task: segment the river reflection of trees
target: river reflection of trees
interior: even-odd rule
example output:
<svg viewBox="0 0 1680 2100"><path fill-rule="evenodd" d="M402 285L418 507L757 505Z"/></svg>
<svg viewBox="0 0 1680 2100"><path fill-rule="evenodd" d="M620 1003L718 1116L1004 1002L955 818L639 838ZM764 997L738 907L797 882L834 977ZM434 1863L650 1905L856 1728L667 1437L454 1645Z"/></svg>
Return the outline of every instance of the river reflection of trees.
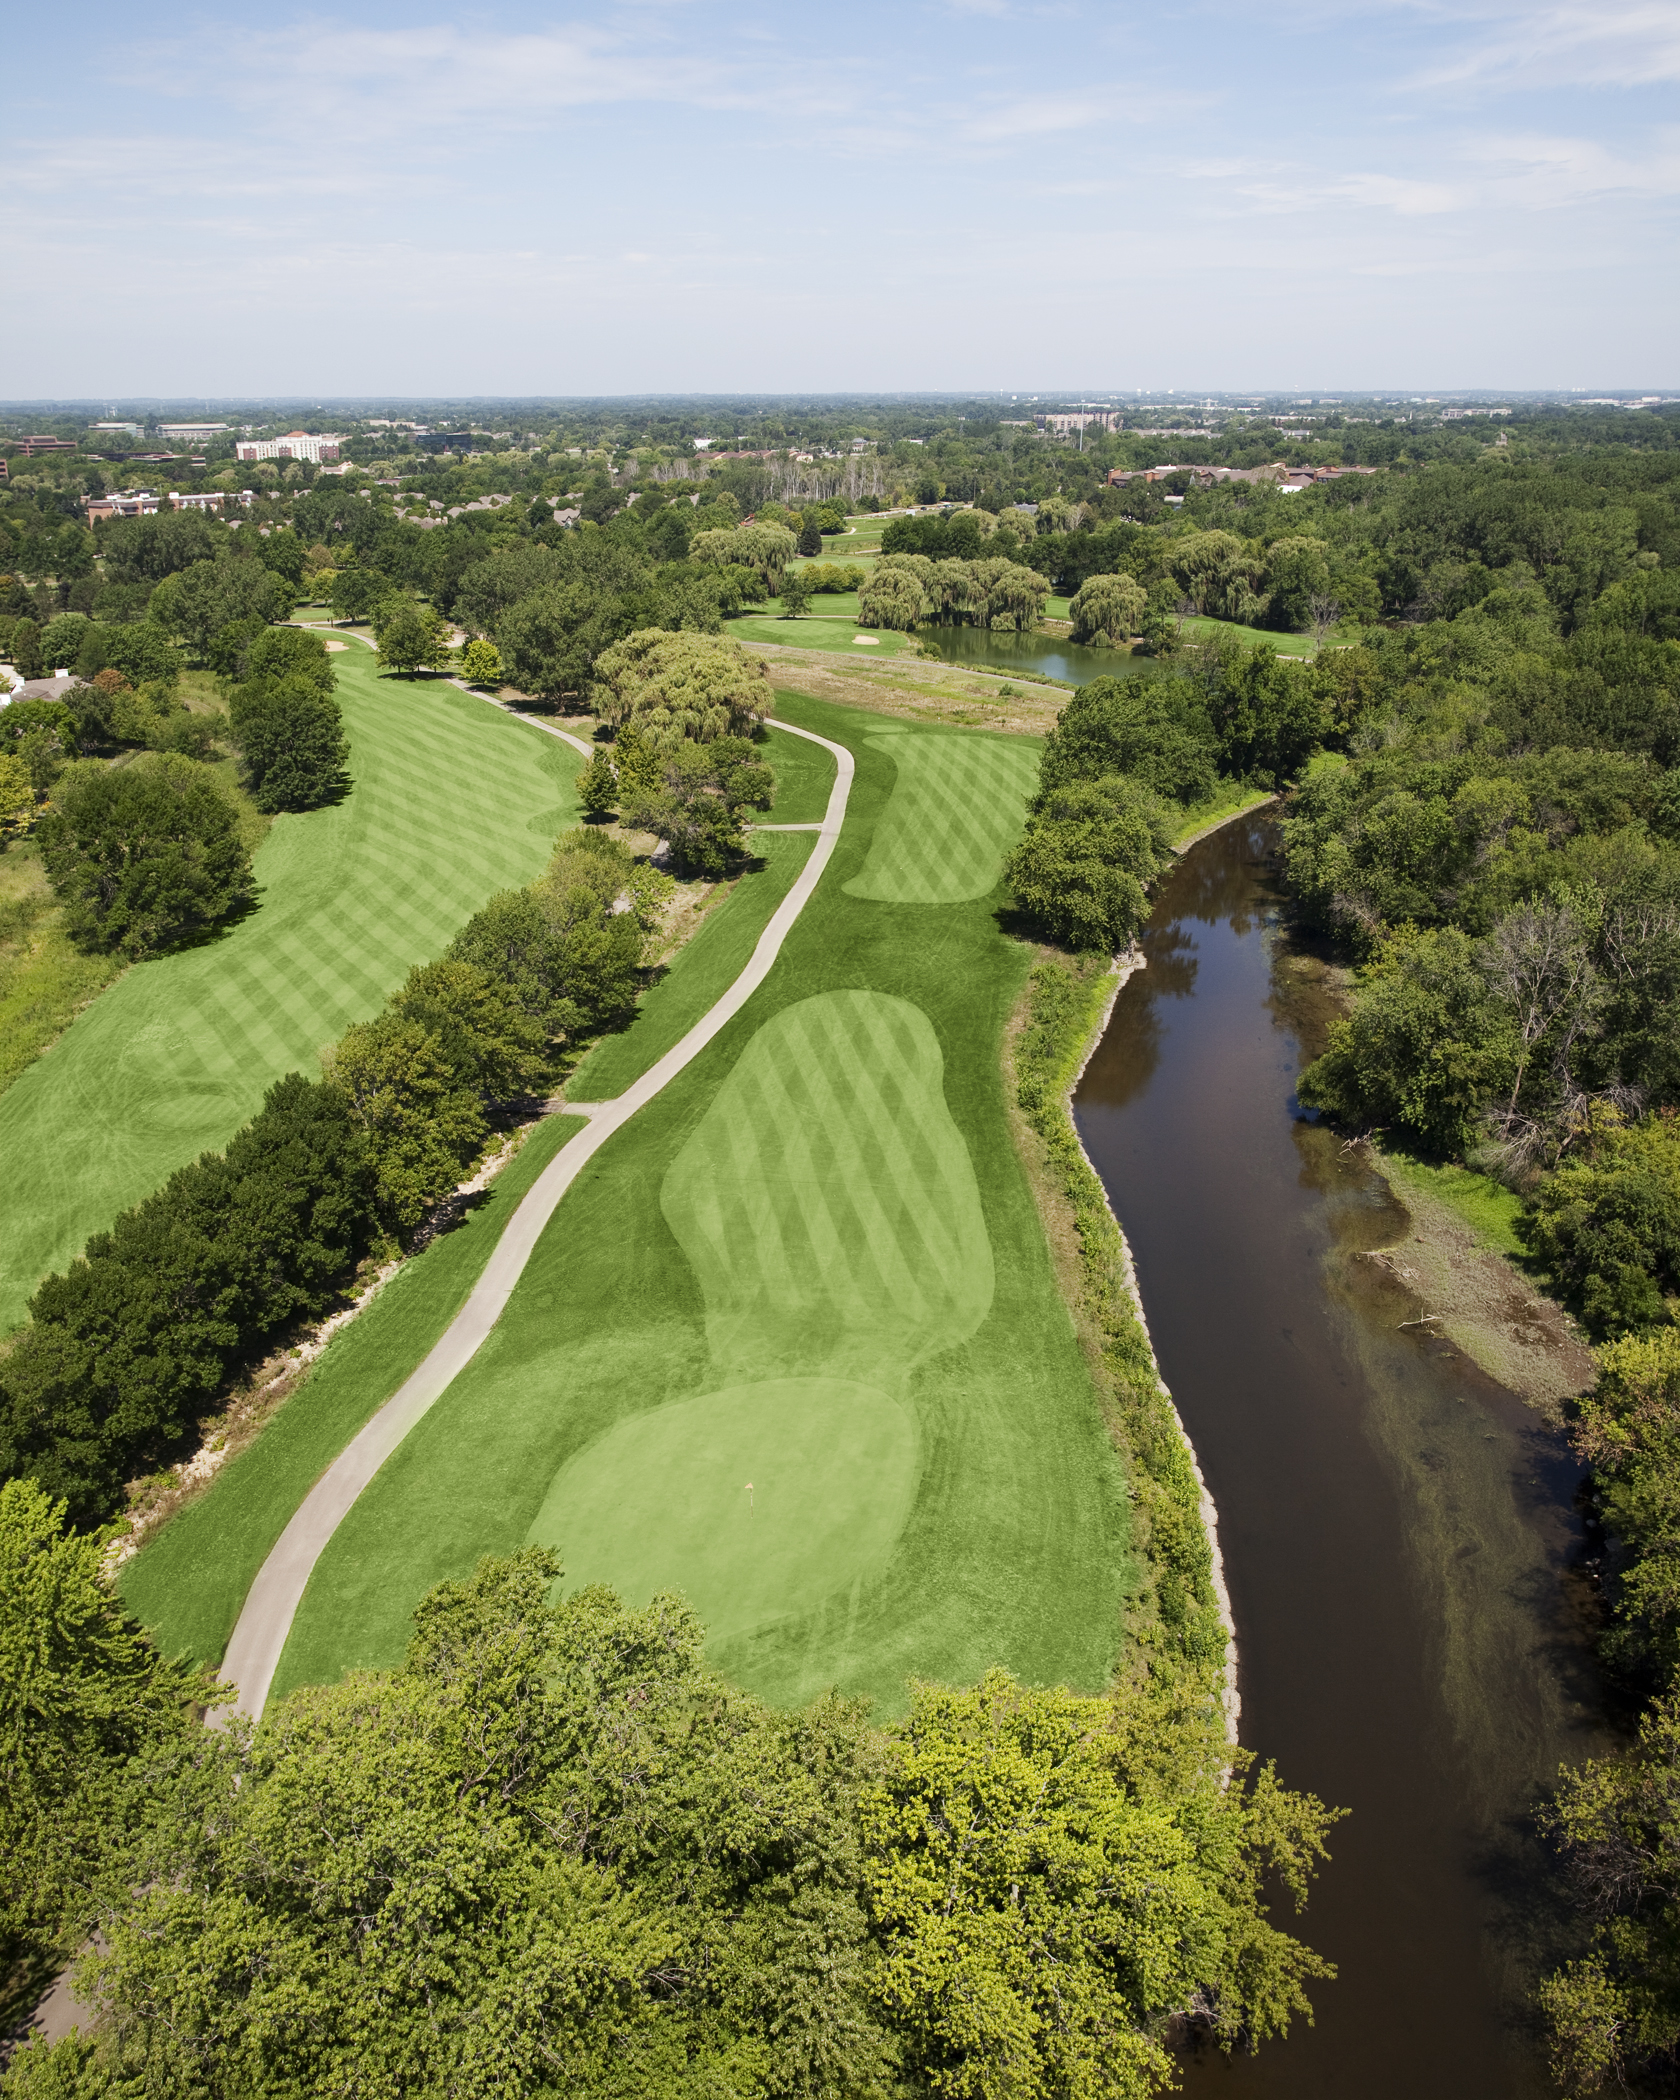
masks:
<svg viewBox="0 0 1680 2100"><path fill-rule="evenodd" d="M1196 990L1198 963L1194 925L1229 923L1239 938L1253 931L1268 915L1272 888L1254 884L1255 865L1269 862L1277 844L1276 820L1263 816L1235 821L1182 859L1167 878L1139 942L1147 964L1122 990L1111 1024L1081 1084L1081 1096L1106 1106L1120 1107L1150 1086L1162 1049L1161 1001L1189 999Z"/></svg>
<svg viewBox="0 0 1680 2100"><path fill-rule="evenodd" d="M1276 903L1270 880L1256 886L1254 875L1256 864L1270 864L1279 843L1278 824L1269 812L1231 822L1182 859L1163 886L1150 926L1188 918L1209 924L1228 922L1239 937L1249 934Z"/></svg>

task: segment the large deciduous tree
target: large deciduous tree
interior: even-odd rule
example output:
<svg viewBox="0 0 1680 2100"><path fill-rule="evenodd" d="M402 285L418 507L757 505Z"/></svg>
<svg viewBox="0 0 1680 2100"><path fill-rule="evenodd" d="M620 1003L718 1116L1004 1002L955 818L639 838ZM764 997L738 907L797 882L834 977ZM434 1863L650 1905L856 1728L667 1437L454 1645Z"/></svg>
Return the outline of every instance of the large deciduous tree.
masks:
<svg viewBox="0 0 1680 2100"><path fill-rule="evenodd" d="M1055 942L1076 952L1117 952L1134 938L1147 913L1146 887L1166 861L1172 830L1160 801L1136 783L1114 775L1093 781L1076 780L1041 791L1022 841L1005 863L1004 875L1021 907Z"/></svg>
<svg viewBox="0 0 1680 2100"><path fill-rule="evenodd" d="M55 806L39 825L43 860L55 892L66 906L66 930L83 947L144 957L199 937L251 900L254 877L232 807L207 769L187 758L158 754L116 772L89 761L67 768L58 785Z"/></svg>
<svg viewBox="0 0 1680 2100"><path fill-rule="evenodd" d="M162 580L153 594L148 611L149 619L183 638L201 660L206 657L212 638L231 624L246 620L270 623L288 618L295 606L295 593L285 577L256 559L237 557L199 562Z"/></svg>
<svg viewBox="0 0 1680 2100"><path fill-rule="evenodd" d="M673 745L682 741L707 742L719 737L751 736L774 706L766 662L729 638L650 629L634 633L596 659L595 707L600 718L617 728L634 719L646 745Z"/></svg>

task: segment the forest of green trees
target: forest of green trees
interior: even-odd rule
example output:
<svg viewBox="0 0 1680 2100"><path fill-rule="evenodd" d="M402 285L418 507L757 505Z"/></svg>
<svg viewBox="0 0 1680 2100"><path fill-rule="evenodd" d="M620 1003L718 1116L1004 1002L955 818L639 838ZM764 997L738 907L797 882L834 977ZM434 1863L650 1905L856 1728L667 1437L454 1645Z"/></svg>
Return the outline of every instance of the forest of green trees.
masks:
<svg viewBox="0 0 1680 2100"><path fill-rule="evenodd" d="M286 1078L227 1150L184 1169L43 1285L0 1364L0 1726L6 1783L5 1957L23 1977L89 1941L111 2023L97 2041L19 2055L3 2089L45 2095L319 2091L1043 2095L1154 2092L1187 2017L1234 2046L1280 2031L1320 1967L1270 1916L1321 1858L1328 1812L1228 1758L1196 1632L1165 1638L1135 1681L1091 1702L998 1679L923 1695L897 1729L836 1703L775 1714L706 1675L697 1628L674 1606L633 1614L599 1593L551 1607L541 1555L492 1564L427 1599L403 1670L296 1697L257 1737L198 1726L206 1688L154 1654L98 1579L100 1534L134 1472L177 1453L232 1376L449 1195L509 1105L541 1089L574 1043L633 1008L654 896L615 840L589 825L563 837L545 878L493 901L308 1080ZM1284 878L1299 930L1354 967L1352 995L1300 1096L1351 1132L1500 1175L1520 1194L1531 1265L1600 1348L1601 1376L1570 1425L1608 1543L1606 1657L1643 1719L1628 1753L1570 1774L1545 1812L1580 1907L1582 1952L1544 1990L1559 2076L1571 2091L1662 2072L1680 2058L1680 1058L1680 418L1515 417L1495 427L1318 426L1310 454L1382 469L1286 495L1269 483L1107 483L1107 469L1185 453L1248 466L1286 455L1269 425L1194 440L1103 437L1083 453L997 421L893 411L867 440L878 494L967 507L893 520L859 610L885 624L1037 622L1053 592L1115 669L1067 698L1008 877L1015 925L1080 959L1127 943L1185 814L1234 782L1284 793ZM249 904L250 862L205 761L222 736L261 808L308 808L345 792L343 737L322 644L280 624L307 592L373 624L392 670L451 662L448 622L535 706L590 712L604 727L582 798L665 839L680 870L727 868L772 786L756 740L766 674L727 632L844 523L772 461L697 462L605 410L471 460L421 459L386 437L355 440L364 474L270 473L238 520L174 513L84 526L77 469L60 454L0 498L0 653L24 671L73 670L67 695L0 711L0 822L33 830L77 941L137 957L204 935ZM224 718L178 704L185 667L217 679ZM779 434L817 450L851 436L840 417Z"/></svg>

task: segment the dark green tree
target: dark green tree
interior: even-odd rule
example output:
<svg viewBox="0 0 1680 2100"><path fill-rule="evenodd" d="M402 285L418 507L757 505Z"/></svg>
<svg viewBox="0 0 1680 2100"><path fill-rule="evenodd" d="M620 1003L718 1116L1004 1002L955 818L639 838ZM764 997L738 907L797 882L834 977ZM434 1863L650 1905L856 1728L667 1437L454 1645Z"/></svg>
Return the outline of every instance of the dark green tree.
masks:
<svg viewBox="0 0 1680 2100"><path fill-rule="evenodd" d="M66 928L80 946L142 958L198 938L251 901L255 882L233 809L205 768L186 758L161 755L116 771L86 762L68 770L59 783L56 806L38 826L42 857L55 892L66 907Z"/></svg>
<svg viewBox="0 0 1680 2100"><path fill-rule="evenodd" d="M152 621L183 638L198 658L205 661L212 639L232 623L250 620L268 624L289 617L297 601L286 579L254 558L236 557L196 563L161 582L153 594L147 614Z"/></svg>
<svg viewBox="0 0 1680 2100"><path fill-rule="evenodd" d="M1118 952L1132 940L1147 914L1146 886L1165 864L1172 830L1158 799L1134 783L1113 775L1094 781L1073 781L1041 792L1022 842L1005 862L1004 875L1022 909L1057 943L1076 952Z"/></svg>
<svg viewBox="0 0 1680 2100"><path fill-rule="evenodd" d="M309 810L339 800L347 790L349 746L336 700L311 680L294 674L276 679L258 676L235 689L230 711L233 732L239 744L245 780L259 809L269 812Z"/></svg>
<svg viewBox="0 0 1680 2100"><path fill-rule="evenodd" d="M608 817L617 805L619 792L617 776L608 752L599 751L578 774L574 786L580 802L590 816L600 819Z"/></svg>
<svg viewBox="0 0 1680 2100"><path fill-rule="evenodd" d="M221 1155L206 1154L88 1243L85 1256L41 1285L30 1302L30 1322L0 1366L0 1476L31 1476L68 1502L77 1523L97 1522L118 1506L122 1483L169 1451L209 1405L233 1363L293 1316L322 1311L359 1254L373 1222L374 1187L359 1131L342 1094L292 1074L270 1089L263 1108Z"/></svg>

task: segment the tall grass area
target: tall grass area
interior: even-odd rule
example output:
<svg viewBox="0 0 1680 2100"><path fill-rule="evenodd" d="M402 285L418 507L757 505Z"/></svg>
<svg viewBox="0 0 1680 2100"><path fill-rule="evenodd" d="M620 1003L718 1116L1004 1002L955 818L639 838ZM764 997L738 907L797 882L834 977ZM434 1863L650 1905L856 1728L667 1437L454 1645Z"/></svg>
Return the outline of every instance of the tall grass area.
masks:
<svg viewBox="0 0 1680 2100"><path fill-rule="evenodd" d="M39 1055L61 1035L82 1008L122 974L125 964L119 957L81 954L63 931L63 912L51 892L36 844L22 838L0 853L0 1093L4 1092Z"/></svg>

